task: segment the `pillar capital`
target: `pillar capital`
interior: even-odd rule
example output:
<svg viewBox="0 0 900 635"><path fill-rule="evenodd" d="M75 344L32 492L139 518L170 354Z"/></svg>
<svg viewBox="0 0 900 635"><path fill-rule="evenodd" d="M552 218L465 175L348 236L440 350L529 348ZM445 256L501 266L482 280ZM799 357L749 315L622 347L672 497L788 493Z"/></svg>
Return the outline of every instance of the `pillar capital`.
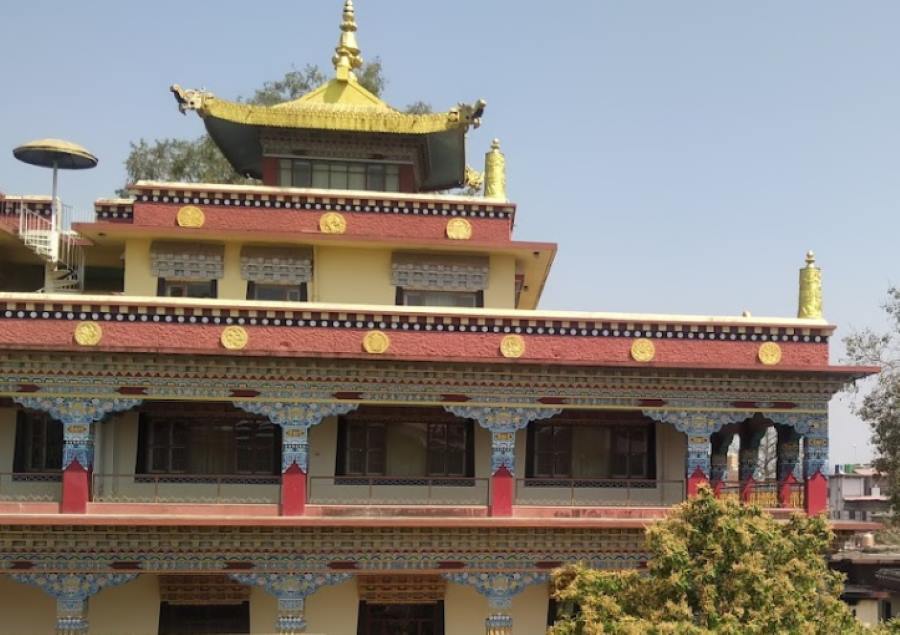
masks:
<svg viewBox="0 0 900 635"><path fill-rule="evenodd" d="M350 573L301 573L287 574L259 572L261 573L231 573L229 577L242 584L263 588L278 600L278 615L276 621L276 633L286 635L305 632L306 626L304 617L305 599L324 586L337 585L351 578Z"/></svg>
<svg viewBox="0 0 900 635"><path fill-rule="evenodd" d="M355 403L333 402L313 402L305 403L234 401L234 406L249 413L265 416L274 424L282 427L282 472L286 471L295 463L303 473L308 473L308 431L310 427L317 425L327 417L347 414L359 406Z"/></svg>
<svg viewBox="0 0 900 635"><path fill-rule="evenodd" d="M555 408L521 407L507 407L503 406L493 407L451 406L445 406L446 411L458 417L473 420L492 433L491 473L495 474L503 467L511 474L515 474L515 432L525 428L533 421L550 418L561 413L563 409Z"/></svg>
<svg viewBox="0 0 900 635"><path fill-rule="evenodd" d="M100 421L111 413L126 411L141 404L142 400L133 398L111 399L68 397L42 397L29 396L13 398L15 402L26 408L44 412L63 424L63 437L64 441L62 470L77 460L84 469L91 470L93 463L93 446L92 425Z"/></svg>
<svg viewBox="0 0 900 635"><path fill-rule="evenodd" d="M138 573L121 573L117 574L107 573L75 572L65 573L29 572L10 574L11 579L20 583L35 586L56 599L57 605L57 617L56 634L61 635L85 635L88 631L87 600L103 588L122 585L136 578Z"/></svg>
<svg viewBox="0 0 900 635"><path fill-rule="evenodd" d="M456 572L444 574L445 579L450 582L474 587L480 594L487 598L490 606L493 610L507 609L511 606L512 598L520 593L528 586L547 582L550 574L542 572Z"/></svg>

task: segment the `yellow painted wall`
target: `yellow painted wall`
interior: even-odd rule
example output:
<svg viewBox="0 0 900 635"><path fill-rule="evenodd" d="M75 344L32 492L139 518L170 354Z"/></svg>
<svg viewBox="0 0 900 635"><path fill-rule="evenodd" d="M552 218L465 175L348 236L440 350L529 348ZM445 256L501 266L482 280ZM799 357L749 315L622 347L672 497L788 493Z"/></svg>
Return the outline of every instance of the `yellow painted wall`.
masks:
<svg viewBox="0 0 900 635"><path fill-rule="evenodd" d="M445 635L470 635L483 633L485 620L491 613L487 599L470 586L448 584L445 599ZM537 584L528 587L512 599L512 605L508 613L513 619L513 635L539 635L546 632L546 623L549 606L549 587L545 584Z"/></svg>
<svg viewBox="0 0 900 635"><path fill-rule="evenodd" d="M125 254L124 294L130 296L155 296L157 292L157 279L150 274L150 239L134 239L126 240Z"/></svg>
<svg viewBox="0 0 900 635"><path fill-rule="evenodd" d="M851 609L859 622L866 625L877 625L879 622L879 600L859 600L855 605L851 605Z"/></svg>
<svg viewBox="0 0 900 635"><path fill-rule="evenodd" d="M504 255L491 255L490 260L490 270L488 287L484 292L484 307L489 308L515 309L515 281L516 265L514 256Z"/></svg>
<svg viewBox="0 0 900 635"><path fill-rule="evenodd" d="M158 631L160 600L158 578L154 575L143 574L125 585L103 589L95 596L89 600L89 635L156 635Z"/></svg>
<svg viewBox="0 0 900 635"><path fill-rule="evenodd" d="M55 635L56 604L54 599L39 589L28 585L19 584L6 575L0 575L0 635Z"/></svg>
<svg viewBox="0 0 900 635"><path fill-rule="evenodd" d="M314 255L314 288L310 300L319 302L352 303L390 305L395 304L395 288L391 284L391 250L383 250L317 246Z"/></svg>
<svg viewBox="0 0 900 635"><path fill-rule="evenodd" d="M309 299L314 302L395 305L396 289L391 283L391 249L368 249L320 245L315 248L313 281L309 288ZM126 240L125 260L124 293L130 296L156 296L158 279L150 272L150 250L152 239L134 239ZM490 271L488 285L484 292L485 308L515 308L515 257L507 255L492 255L490 259ZM224 276L218 282L218 298L241 300L246 299L247 282L240 275L240 256L242 244L238 242L225 243Z"/></svg>
<svg viewBox="0 0 900 635"><path fill-rule="evenodd" d="M308 633L326 635L351 635L356 633L358 617L358 597L356 581L353 578L339 585L324 587L320 589L306 600L305 609Z"/></svg>

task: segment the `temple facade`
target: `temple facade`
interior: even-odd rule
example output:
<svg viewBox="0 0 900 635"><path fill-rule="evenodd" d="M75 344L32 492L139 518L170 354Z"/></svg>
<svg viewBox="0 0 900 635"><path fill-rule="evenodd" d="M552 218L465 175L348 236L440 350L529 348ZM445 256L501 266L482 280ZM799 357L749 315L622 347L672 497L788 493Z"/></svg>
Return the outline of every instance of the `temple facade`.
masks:
<svg viewBox="0 0 900 635"><path fill-rule="evenodd" d="M466 165L466 132L480 124L486 102L467 102L440 113L413 114L396 111L362 86L353 73L362 64L353 5L346 0L332 79L302 98L270 107L230 102L205 91L171 87L182 113L195 112L237 173L260 181L255 185L137 182L130 198L97 200L94 221L67 225L58 220L65 208L53 197L0 195L0 633L173 635L183 633L316 633L330 635L536 635L554 619L548 576L560 564L581 561L598 568L640 567L644 561L643 530L707 482L722 496L764 506L777 515L827 513L828 399L874 369L830 365L828 344L835 327L823 318L820 272L811 253L800 272L798 317L708 316L557 312L537 309L557 246L512 238L517 206L507 198L505 158L497 141L486 149L483 171ZM776 445L775 473L766 476L759 448L767 437ZM867 529L863 522L833 521L838 533ZM728 451L739 447L738 470L727 470Z"/></svg>

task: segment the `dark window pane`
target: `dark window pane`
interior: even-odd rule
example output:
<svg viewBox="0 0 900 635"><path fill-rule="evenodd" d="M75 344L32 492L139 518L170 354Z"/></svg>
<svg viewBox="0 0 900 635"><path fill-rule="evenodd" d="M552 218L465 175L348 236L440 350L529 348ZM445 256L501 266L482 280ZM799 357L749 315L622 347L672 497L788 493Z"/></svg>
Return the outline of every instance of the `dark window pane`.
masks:
<svg viewBox="0 0 900 635"><path fill-rule="evenodd" d="M295 160L293 163L293 168L292 185L295 187L310 187L312 180L312 171L311 164L307 161L299 161Z"/></svg>
<svg viewBox="0 0 900 635"><path fill-rule="evenodd" d="M368 454L368 468L367 473L375 475L385 475L386 453L382 450L370 450Z"/></svg>

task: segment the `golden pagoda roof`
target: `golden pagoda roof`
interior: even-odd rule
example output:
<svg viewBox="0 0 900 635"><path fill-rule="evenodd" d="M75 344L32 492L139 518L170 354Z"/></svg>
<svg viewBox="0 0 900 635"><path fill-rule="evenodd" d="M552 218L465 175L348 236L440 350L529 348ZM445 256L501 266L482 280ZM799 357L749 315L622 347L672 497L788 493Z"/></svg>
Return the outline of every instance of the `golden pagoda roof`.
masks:
<svg viewBox="0 0 900 635"><path fill-rule="evenodd" d="M335 77L302 97L274 105L260 105L222 100L209 91L185 89L176 84L171 87L182 113L195 109L202 118L214 118L242 125L271 127L361 132L407 134L411 135L437 133L471 126L478 127L486 103L482 99L470 105L462 103L446 112L418 114L405 113L394 109L360 84L354 72L363 63L356 37L357 28L352 0L345 0L342 18L341 35L332 60L335 70Z"/></svg>

